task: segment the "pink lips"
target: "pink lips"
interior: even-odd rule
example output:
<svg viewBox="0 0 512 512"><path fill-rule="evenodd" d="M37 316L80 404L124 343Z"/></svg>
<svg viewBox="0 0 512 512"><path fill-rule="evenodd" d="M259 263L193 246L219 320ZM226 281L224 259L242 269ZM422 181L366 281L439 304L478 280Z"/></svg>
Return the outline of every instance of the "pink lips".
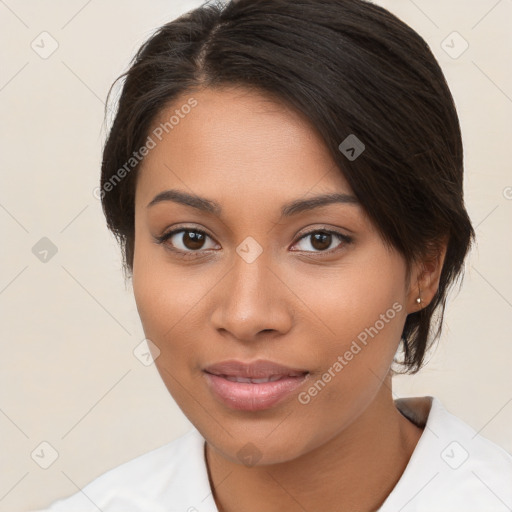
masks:
<svg viewBox="0 0 512 512"><path fill-rule="evenodd" d="M231 360L208 366L203 370L209 387L213 393L223 404L238 410L254 411L266 409L275 405L299 387L307 379L309 372L304 369L288 367L271 361L259 360L249 364ZM237 379L245 382L236 382Z"/></svg>

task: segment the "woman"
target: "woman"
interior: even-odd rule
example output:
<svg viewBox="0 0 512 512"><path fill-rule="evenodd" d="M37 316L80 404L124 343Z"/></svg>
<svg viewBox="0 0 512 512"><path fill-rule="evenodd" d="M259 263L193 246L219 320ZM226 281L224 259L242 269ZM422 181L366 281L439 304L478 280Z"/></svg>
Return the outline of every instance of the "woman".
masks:
<svg viewBox="0 0 512 512"><path fill-rule="evenodd" d="M509 510L512 505L512 456L444 409L439 400L431 396L394 400L392 390L393 363L401 364L405 372L416 373L423 365L425 352L440 335L447 292L460 275L475 234L463 202L463 152L457 112L442 72L423 38L386 10L363 0L241 0L203 6L164 26L143 45L126 75L117 113L105 147L99 191L108 225L121 244L126 272L132 278L137 307L156 366L168 390L195 428L183 437L105 473L75 495L52 504L51 511L222 511L484 511Z"/></svg>

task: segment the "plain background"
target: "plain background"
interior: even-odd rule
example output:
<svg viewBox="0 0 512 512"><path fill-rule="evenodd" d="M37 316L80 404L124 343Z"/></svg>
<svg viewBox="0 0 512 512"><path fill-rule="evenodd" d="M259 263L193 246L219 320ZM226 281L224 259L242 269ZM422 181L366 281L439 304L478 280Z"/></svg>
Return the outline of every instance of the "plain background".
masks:
<svg viewBox="0 0 512 512"><path fill-rule="evenodd" d="M45 2L0 0L0 31L3 49L0 72L1 157L0 221L2 232L0 299L2 334L0 404L1 453L0 512L28 511L73 493L110 468L177 438L191 426L169 395L153 365L145 366L132 352L144 339L131 290L123 281L120 252L112 235L107 231L100 203L92 193L98 184L102 144L104 140L103 109L109 84L124 70L136 49L158 26L201 4L197 1L50 0ZM442 340L430 355L429 365L417 375L394 378L394 396L438 396L446 408L512 453L512 387L510 378L512 314L512 177L510 157L512 102L511 56L512 0L385 0L377 1L422 34L441 64L457 104L465 147L465 191L467 206L479 240L467 263L462 291L451 294ZM32 251L42 237L48 238L58 251L43 263ZM50 443L59 456L47 470L35 461L52 455L45 442ZM43 54L51 50L54 39L59 47L49 56Z"/></svg>

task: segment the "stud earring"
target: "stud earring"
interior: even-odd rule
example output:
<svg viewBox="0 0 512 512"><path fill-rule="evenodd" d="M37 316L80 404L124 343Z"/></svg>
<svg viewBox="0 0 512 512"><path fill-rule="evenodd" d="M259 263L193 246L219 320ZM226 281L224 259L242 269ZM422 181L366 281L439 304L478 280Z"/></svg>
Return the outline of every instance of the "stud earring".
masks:
<svg viewBox="0 0 512 512"><path fill-rule="evenodd" d="M421 304L421 299L419 296L417 299L416 297L416 302L417 304Z"/></svg>

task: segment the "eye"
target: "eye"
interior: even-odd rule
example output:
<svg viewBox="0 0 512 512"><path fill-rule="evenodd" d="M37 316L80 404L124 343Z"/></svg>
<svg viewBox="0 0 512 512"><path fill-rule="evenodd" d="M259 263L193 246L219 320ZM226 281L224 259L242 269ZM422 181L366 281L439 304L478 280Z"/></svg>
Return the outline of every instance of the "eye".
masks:
<svg viewBox="0 0 512 512"><path fill-rule="evenodd" d="M331 253L341 249L343 246L352 242L352 238L340 232L329 230L318 230L318 229L304 234L300 237L299 242L294 245L298 245L303 241L310 240L299 250L309 252ZM338 240L338 245L332 250L332 245L336 243ZM308 246L313 248L313 250L309 250Z"/></svg>
<svg viewBox="0 0 512 512"><path fill-rule="evenodd" d="M155 237L155 242L166 246L166 248L181 257L196 257L206 250L216 248L215 243L208 248L207 240L214 241L206 232L195 228L187 227L181 227ZM297 250L301 251L328 254L336 252L352 242L352 238L340 232L326 229L317 229L306 233L302 235L293 247L298 246L303 242L310 240ZM335 245L337 240L339 245ZM334 243L334 250L332 247Z"/></svg>
<svg viewBox="0 0 512 512"><path fill-rule="evenodd" d="M215 243L212 247L208 247L206 243L207 240L213 241L211 237L206 233L204 231L193 228L178 228L155 238L156 243L165 244L169 249L179 253L191 253L200 252L201 249L210 249L215 248Z"/></svg>

